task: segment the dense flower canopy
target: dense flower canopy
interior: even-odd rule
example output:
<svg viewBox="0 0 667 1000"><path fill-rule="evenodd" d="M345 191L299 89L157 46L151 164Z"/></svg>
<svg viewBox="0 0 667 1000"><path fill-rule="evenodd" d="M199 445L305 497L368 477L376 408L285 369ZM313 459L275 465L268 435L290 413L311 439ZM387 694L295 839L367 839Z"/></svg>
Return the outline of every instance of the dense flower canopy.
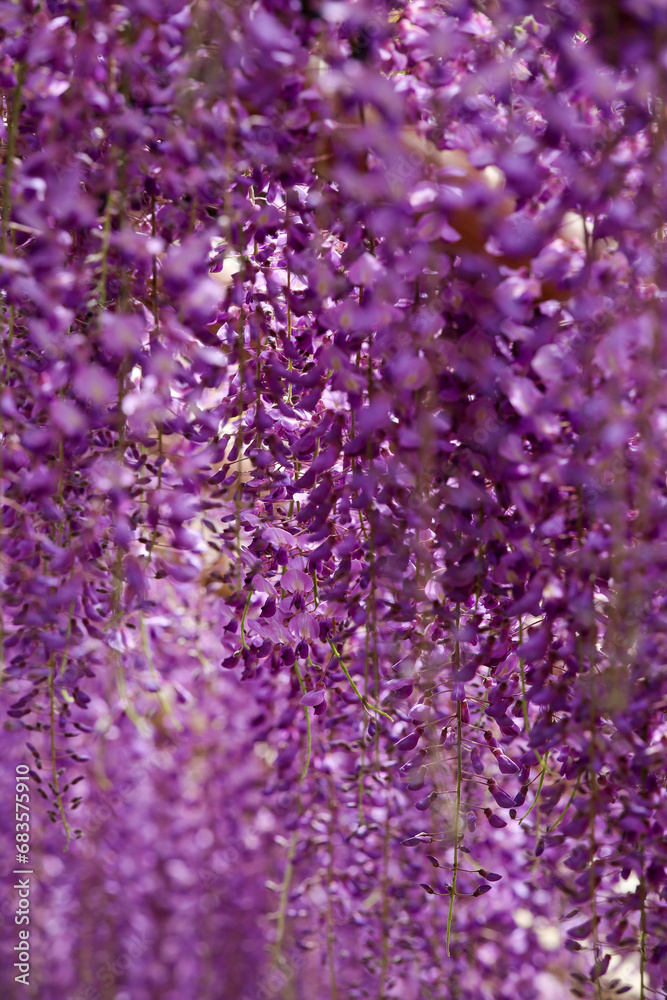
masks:
<svg viewBox="0 0 667 1000"><path fill-rule="evenodd" d="M2 165L0 243L0 545L4 883L0 956L7 997L28 995L15 980L14 766L30 764L31 983L40 1000L545 1000L667 996L667 353L665 296L667 13L661 0L405 0L124 0L0 0L0 62Z"/></svg>

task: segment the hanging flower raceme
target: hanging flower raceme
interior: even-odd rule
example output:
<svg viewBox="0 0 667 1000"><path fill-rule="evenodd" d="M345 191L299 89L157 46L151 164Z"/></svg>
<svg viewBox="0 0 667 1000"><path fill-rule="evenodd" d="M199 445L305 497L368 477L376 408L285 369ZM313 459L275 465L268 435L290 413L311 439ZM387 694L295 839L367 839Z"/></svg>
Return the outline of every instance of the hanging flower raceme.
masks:
<svg viewBox="0 0 667 1000"><path fill-rule="evenodd" d="M661 995L667 980L665 806L665 458L663 16L654 3L603 16L598 3L261 3L22 3L0 3L3 150L0 225L0 543L3 757L29 768L34 893L30 918L31 981L42 997L206 997L551 998ZM11 934L0 952L9 983L15 963ZM16 833L7 812L0 820L10 850ZM6 894L0 920L14 919Z"/></svg>

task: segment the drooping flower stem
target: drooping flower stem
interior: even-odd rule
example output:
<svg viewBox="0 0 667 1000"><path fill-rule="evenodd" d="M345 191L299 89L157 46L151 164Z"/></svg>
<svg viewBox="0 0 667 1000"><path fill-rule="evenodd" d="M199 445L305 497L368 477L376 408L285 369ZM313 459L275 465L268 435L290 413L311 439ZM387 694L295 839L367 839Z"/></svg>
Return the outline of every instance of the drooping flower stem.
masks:
<svg viewBox="0 0 667 1000"><path fill-rule="evenodd" d="M302 783L307 776L311 755L311 723L307 704L304 709L306 725L307 741L306 753L303 768L300 779ZM303 696L306 694L306 688L301 671L296 660L293 664Z"/></svg>
<svg viewBox="0 0 667 1000"><path fill-rule="evenodd" d="M50 727L50 748L53 788L56 804L61 817L66 838L64 850L68 849L71 833L67 819L60 789L59 780L55 739L56 724L55 719L55 680L56 668L55 657L52 653L49 663L49 679L48 683L49 697Z"/></svg>
<svg viewBox="0 0 667 1000"><path fill-rule="evenodd" d="M462 792L462 724L461 701L457 699L456 708L456 740L457 746L456 769L456 792L453 834L454 841L453 850L453 857L452 880L447 920L446 941L446 953L449 958L451 954L450 947L452 926L458 874L459 830ZM456 605L456 627L457 637L455 642L454 663L456 671L460 670L460 647L459 640L460 614L460 604Z"/></svg>
<svg viewBox="0 0 667 1000"><path fill-rule="evenodd" d="M328 856L327 861L327 961L329 969L330 1000L337 1000L338 996L335 956L335 930L332 889L335 883L334 854L334 838L336 834L335 818L336 814L336 800L334 783L330 775L328 784L329 790Z"/></svg>
<svg viewBox="0 0 667 1000"><path fill-rule="evenodd" d="M385 808L386 814L383 830L382 877L381 932L381 963L378 993L378 1000L385 1000L385 987L389 964L389 935L390 931L389 922L390 918L389 901L389 869L390 859L389 855L390 839L390 807L389 796L387 795Z"/></svg>
<svg viewBox="0 0 667 1000"><path fill-rule="evenodd" d="M8 116L6 149L5 150L2 207L2 215L0 223L0 251L4 256L7 251L7 240L11 219L11 206L12 198L11 189L19 126L19 119L26 76L26 60L20 60L17 69L17 81L11 101L11 110Z"/></svg>

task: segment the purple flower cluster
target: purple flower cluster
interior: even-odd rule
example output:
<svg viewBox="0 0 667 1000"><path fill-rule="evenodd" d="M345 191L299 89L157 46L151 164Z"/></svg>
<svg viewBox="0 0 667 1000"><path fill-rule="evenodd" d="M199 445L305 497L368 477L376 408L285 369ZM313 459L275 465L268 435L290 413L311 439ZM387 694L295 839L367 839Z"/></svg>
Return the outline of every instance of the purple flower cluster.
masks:
<svg viewBox="0 0 667 1000"><path fill-rule="evenodd" d="M31 985L41 1000L547 1000L667 996L667 286L665 250L667 195L667 13L661 0L404 0L124 0L0 0L0 550L3 801L11 802L15 763L31 766ZM0 890L0 962L9 997L24 995L15 980L13 875ZM5 874L13 870L14 814L0 811Z"/></svg>

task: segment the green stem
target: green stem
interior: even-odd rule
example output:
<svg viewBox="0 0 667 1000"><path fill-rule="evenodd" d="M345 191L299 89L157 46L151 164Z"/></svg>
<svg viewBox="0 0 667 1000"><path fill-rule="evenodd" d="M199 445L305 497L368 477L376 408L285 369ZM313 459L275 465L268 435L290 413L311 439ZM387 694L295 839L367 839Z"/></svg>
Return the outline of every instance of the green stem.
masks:
<svg viewBox="0 0 667 1000"><path fill-rule="evenodd" d="M286 924L286 914L289 891L293 870L293 863L296 852L297 840L298 833L296 829L292 835L287 857L287 862L282 884L277 918L276 939L274 950L274 963L278 964L282 948Z"/></svg>
<svg viewBox="0 0 667 1000"><path fill-rule="evenodd" d="M524 815L519 821L520 825L528 817L539 801L540 794L544 781L547 769L548 751L544 758L543 765L538 786L533 803Z"/></svg>
<svg viewBox="0 0 667 1000"><path fill-rule="evenodd" d="M337 1000L338 995L335 965L335 954L334 950L335 940L332 897L331 888L334 882L334 848L333 839L335 831L335 811L336 805L335 790L332 778L330 774L329 779L329 822L328 826L329 844L329 853L327 869L328 890L327 895L327 958L329 969L330 988L331 1000Z"/></svg>
<svg viewBox="0 0 667 1000"><path fill-rule="evenodd" d="M244 609L240 625L241 643L243 649L247 648L247 645L245 641L245 635L244 628L248 610L251 600L252 595L252 591L249 591L246 603Z"/></svg>
<svg viewBox="0 0 667 1000"><path fill-rule="evenodd" d="M309 717L308 706L304 706L307 732L307 746L306 757L303 770L300 778L300 782L304 781L308 772L311 755L312 742L310 716ZM306 695L306 689L304 681L297 662L295 659L294 666L302 693Z"/></svg>
<svg viewBox="0 0 667 1000"><path fill-rule="evenodd" d="M157 279L157 258L155 253L152 258L152 309L154 322L153 337L157 340L159 329L159 313L158 302ZM154 191L151 196L151 229L152 237L156 238L156 202Z"/></svg>
<svg viewBox="0 0 667 1000"><path fill-rule="evenodd" d="M646 939L647 935L646 916L646 885L643 873L640 885L640 899L641 903L640 916L640 989L639 1000L645 1000L646 961ZM642 850L642 863L644 859Z"/></svg>
<svg viewBox="0 0 667 1000"><path fill-rule="evenodd" d="M157 539L159 523L159 507L158 510L158 516L152 534L149 546L147 552L147 567L150 562L153 549ZM159 458L163 458L163 453L162 428L160 424L157 429L158 437ZM162 483L162 471L163 463L160 463L158 470L158 479L157 492L161 491Z"/></svg>
<svg viewBox="0 0 667 1000"><path fill-rule="evenodd" d="M372 703L362 695L353 680L337 649L330 637L328 637L328 641L333 653L345 675L353 690L366 709L370 708L374 711L384 716L393 722L393 718L388 714Z"/></svg>
<svg viewBox="0 0 667 1000"><path fill-rule="evenodd" d="M389 802L387 802L383 847L382 907L382 937L381 960L381 970L378 994L378 1000L384 1000L386 979L389 965L389 847L390 817Z"/></svg>
<svg viewBox="0 0 667 1000"><path fill-rule="evenodd" d="M21 62L18 68L16 89L13 100L11 114L8 125L8 134L5 160L2 211L2 226L0 244L2 254L6 254L7 232L10 224L11 204L11 186L13 170L13 163L16 152L16 143L22 94L26 73L26 63Z"/></svg>
<svg viewBox="0 0 667 1000"><path fill-rule="evenodd" d="M101 262L101 270L98 285L98 302L99 312L102 313L106 307L108 260L111 225L112 205L112 194L110 191L107 195L102 239Z"/></svg>
<svg viewBox="0 0 667 1000"><path fill-rule="evenodd" d="M146 657L152 677L159 683L160 678L154 665L149 638L143 614L140 610L139 614L141 639L143 652ZM161 687L155 694L165 714L171 717L173 723L177 730L182 730L182 724L174 717L171 705L165 695Z"/></svg>
<svg viewBox="0 0 667 1000"><path fill-rule="evenodd" d="M145 719L138 714L131 701L127 687L127 681L123 664L120 654L116 654L116 685L120 702L124 712L136 728L140 735L144 737L148 736L150 729Z"/></svg>
<svg viewBox="0 0 667 1000"><path fill-rule="evenodd" d="M457 882L458 866L458 838L460 815L462 780L462 738L461 703L457 701L457 776L456 799L454 834L454 851L452 885L451 890L447 923L446 940L446 955L450 958L450 947L451 931Z"/></svg>
<svg viewBox="0 0 667 1000"><path fill-rule="evenodd" d="M66 836L66 842L64 850L66 851L68 847L71 835L65 812L60 790L56 762L55 733L55 696L54 687L55 673L56 667L53 653L50 658L49 669L49 680L48 684L49 690L50 720L50 744L53 784L57 805L63 822Z"/></svg>
<svg viewBox="0 0 667 1000"><path fill-rule="evenodd" d="M560 823L566 814L572 802L575 795L580 782L581 776L579 776L569 797L564 809L556 822L550 827L548 832L552 832Z"/></svg>

